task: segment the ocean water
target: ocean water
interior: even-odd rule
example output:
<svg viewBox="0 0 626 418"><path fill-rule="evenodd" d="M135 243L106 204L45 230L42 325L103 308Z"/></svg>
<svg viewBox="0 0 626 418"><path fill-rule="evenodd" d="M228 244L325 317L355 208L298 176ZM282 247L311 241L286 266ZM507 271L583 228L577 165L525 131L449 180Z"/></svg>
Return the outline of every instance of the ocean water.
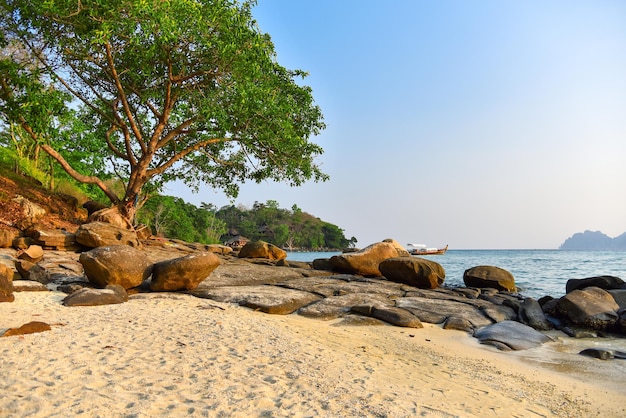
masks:
<svg viewBox="0 0 626 418"><path fill-rule="evenodd" d="M442 265L446 272L445 284L452 286L463 286L463 274L465 270L480 265L488 265L500 267L513 274L521 294L536 298L544 296L560 297L564 295L567 280L604 275L617 276L626 281L626 251L580 251L558 250L448 250L445 255L429 256L423 256ZM321 252L288 252L287 260L298 261L312 261L317 258L328 258L339 253Z"/></svg>

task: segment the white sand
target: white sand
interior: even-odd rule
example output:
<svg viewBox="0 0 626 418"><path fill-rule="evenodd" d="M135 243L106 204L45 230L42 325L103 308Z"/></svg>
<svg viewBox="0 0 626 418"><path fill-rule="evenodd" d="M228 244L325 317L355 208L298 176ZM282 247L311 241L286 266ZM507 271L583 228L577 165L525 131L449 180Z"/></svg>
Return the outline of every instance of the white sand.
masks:
<svg viewBox="0 0 626 418"><path fill-rule="evenodd" d="M424 329L408 329L389 326L347 326L289 315L276 316L180 294L158 294L134 295L127 304L92 307L63 307L60 303L64 295L57 292L18 292L14 303L0 303L0 328L16 327L31 321L43 321L53 325L51 332L0 338L0 416L63 417L69 416L108 417L208 416L377 417L431 416L440 417L539 417L543 416L584 417L626 417L626 362L593 359L559 351L577 350L562 343L518 353L503 353L480 344L462 332L444 330L427 324Z"/></svg>

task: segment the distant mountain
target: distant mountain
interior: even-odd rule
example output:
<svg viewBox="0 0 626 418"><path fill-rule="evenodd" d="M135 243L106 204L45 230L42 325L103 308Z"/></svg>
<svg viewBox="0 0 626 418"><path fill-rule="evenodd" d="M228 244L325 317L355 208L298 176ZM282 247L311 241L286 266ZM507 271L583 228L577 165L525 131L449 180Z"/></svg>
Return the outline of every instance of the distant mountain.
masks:
<svg viewBox="0 0 626 418"><path fill-rule="evenodd" d="M577 233L565 240L565 242L558 248L562 250L626 250L626 233L614 238L612 238L599 231L591 231L587 230L582 233Z"/></svg>

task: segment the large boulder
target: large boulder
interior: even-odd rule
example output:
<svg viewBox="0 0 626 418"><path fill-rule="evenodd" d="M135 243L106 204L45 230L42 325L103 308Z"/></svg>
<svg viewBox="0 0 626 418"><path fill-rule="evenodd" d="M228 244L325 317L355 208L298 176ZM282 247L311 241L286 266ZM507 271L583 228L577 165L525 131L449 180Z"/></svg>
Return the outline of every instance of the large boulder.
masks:
<svg viewBox="0 0 626 418"><path fill-rule="evenodd" d="M128 301L128 295L125 289L118 285L110 285L103 289L83 288L72 293L64 298L62 302L64 306L95 306L102 305L119 304Z"/></svg>
<svg viewBox="0 0 626 418"><path fill-rule="evenodd" d="M517 289L513 275L508 271L498 267L492 266L478 266L465 270L463 277L465 285L469 287L484 288L492 288L512 292L516 292Z"/></svg>
<svg viewBox="0 0 626 418"><path fill-rule="evenodd" d="M170 260L167 260L154 264L152 272L152 277L150 289L154 291L167 291L190 290L194 289L204 280L220 265L220 259L214 253L208 252L203 253L193 253L186 256Z"/></svg>
<svg viewBox="0 0 626 418"><path fill-rule="evenodd" d="M25 233L33 240L33 243L41 246L45 249L52 249L62 251L76 251L81 247L77 244L75 235L76 234L61 230L49 230L35 227L30 229Z"/></svg>
<svg viewBox="0 0 626 418"><path fill-rule="evenodd" d="M558 300L555 307L557 313L564 318L571 324L597 330L606 330L616 325L619 318L617 312L620 308L610 293L603 289L596 287L588 287L581 290L574 290Z"/></svg>
<svg viewBox="0 0 626 418"><path fill-rule="evenodd" d="M392 258L396 258L400 256L398 250L394 244L387 242L380 242L371 245L359 251L337 255L330 258L330 262L334 270L341 272L352 274L356 274L368 277L377 277L382 276L379 266L382 261Z"/></svg>
<svg viewBox="0 0 626 418"><path fill-rule="evenodd" d="M122 245L99 247L87 252L80 254L79 261L83 267L86 275L90 282L96 286L103 288L109 285L119 285L126 289L137 287L146 279L150 276L152 267L151 263L147 259L145 254L141 251L133 247Z"/></svg>
<svg viewBox="0 0 626 418"><path fill-rule="evenodd" d="M287 257L287 253L280 248L272 244L262 241L255 241L253 242L249 242L243 246L239 252L238 257L243 258L260 258L272 260L282 260Z"/></svg>
<svg viewBox="0 0 626 418"><path fill-rule="evenodd" d="M518 316L520 321L521 322L537 330L549 330L553 328L551 324L546 317L538 301L532 298L526 298L519 306Z"/></svg>
<svg viewBox="0 0 626 418"><path fill-rule="evenodd" d="M501 350L522 350L536 347L546 342L552 341L552 339L531 327L515 321L505 321L490 325L475 331L474 336L483 344L493 345Z"/></svg>
<svg viewBox="0 0 626 418"><path fill-rule="evenodd" d="M437 288L444 282L445 276L445 270L441 265L435 262L421 258L415 257L407 256L388 259L383 261L379 264L379 271L390 281L401 283L420 288L431 289Z"/></svg>
<svg viewBox="0 0 626 418"><path fill-rule="evenodd" d="M140 248L141 245L134 231L117 226L104 222L91 222L93 223L84 224L79 227L76 233L75 238L78 243L90 248L94 248L106 246L123 245Z"/></svg>
<svg viewBox="0 0 626 418"><path fill-rule="evenodd" d="M587 288L588 287L596 287L607 290L618 289L624 288L624 282L621 278L610 276L604 275L606 276L600 276L592 277L581 279L569 279L566 284L566 294L574 290Z"/></svg>
<svg viewBox="0 0 626 418"><path fill-rule="evenodd" d="M13 294L13 279L14 273L12 269L4 264L0 263L0 302L13 302L15 298Z"/></svg>
<svg viewBox="0 0 626 418"><path fill-rule="evenodd" d="M384 242L392 244L396 249L398 253L398 257L409 256L410 256L410 254L406 248L402 246L399 242L393 239L389 238L385 239L381 242Z"/></svg>

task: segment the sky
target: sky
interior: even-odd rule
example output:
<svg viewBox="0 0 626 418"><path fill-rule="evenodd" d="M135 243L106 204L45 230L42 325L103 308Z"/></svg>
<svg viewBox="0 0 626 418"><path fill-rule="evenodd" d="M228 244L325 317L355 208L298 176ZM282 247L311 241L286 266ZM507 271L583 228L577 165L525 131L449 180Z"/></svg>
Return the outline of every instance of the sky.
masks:
<svg viewBox="0 0 626 418"><path fill-rule="evenodd" d="M252 12L261 30L271 35L280 65L310 72L304 83L312 87L316 103L321 107L328 127L311 141L322 146L325 152L316 161L331 180L321 183L309 182L298 188L270 182L244 184L234 203L219 191L204 187L197 195L177 184L164 192L177 195L194 204L213 203L219 207L232 203L247 206L275 199L286 210L296 204L302 210L342 228L347 238L355 237L360 248L388 238L435 247L447 245L452 249L555 249L573 234L586 230L601 231L612 238L626 232L626 2L605 0L432 1L412 0L260 0Z"/></svg>

